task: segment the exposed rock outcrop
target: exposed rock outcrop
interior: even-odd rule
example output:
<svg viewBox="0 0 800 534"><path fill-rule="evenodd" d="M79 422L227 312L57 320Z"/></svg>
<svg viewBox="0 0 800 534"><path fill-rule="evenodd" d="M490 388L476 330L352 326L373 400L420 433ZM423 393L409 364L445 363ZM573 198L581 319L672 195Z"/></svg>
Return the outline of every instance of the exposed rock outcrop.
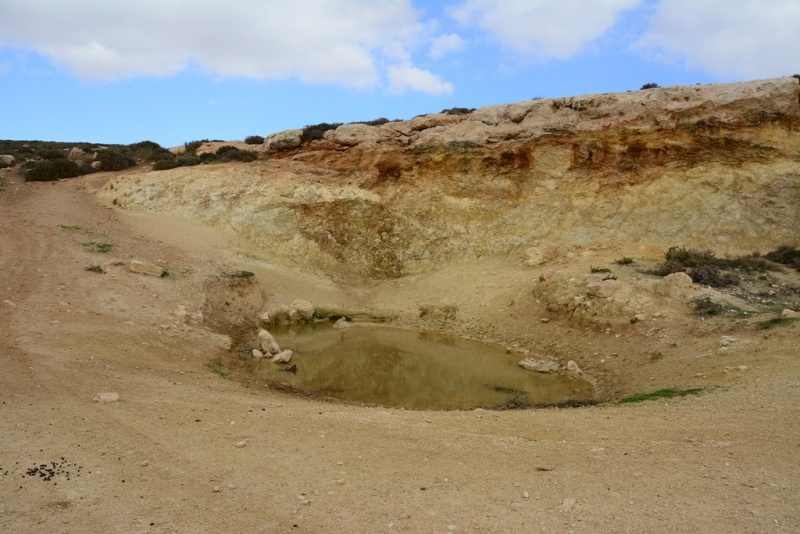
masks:
<svg viewBox="0 0 800 534"><path fill-rule="evenodd" d="M798 210L800 203L800 83L792 77L744 83L661 88L635 92L537 100L486 107L464 115L432 114L377 126L349 124L327 132L321 140L303 142L301 129L268 136L260 149L271 157L249 165L189 167L149 174L119 175L98 193L123 208L164 210L236 231L277 258L307 267L385 278L423 272L451 262L506 256L538 267L558 258L548 246L556 240L568 246L620 242L713 249L720 254L739 254L800 241Z"/></svg>

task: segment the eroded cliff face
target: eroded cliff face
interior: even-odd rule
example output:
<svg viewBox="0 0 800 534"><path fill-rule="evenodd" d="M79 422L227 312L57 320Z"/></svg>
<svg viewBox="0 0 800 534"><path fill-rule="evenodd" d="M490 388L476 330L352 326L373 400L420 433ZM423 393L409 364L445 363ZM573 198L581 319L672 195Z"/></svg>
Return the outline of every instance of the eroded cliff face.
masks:
<svg viewBox="0 0 800 534"><path fill-rule="evenodd" d="M558 243L569 245L623 244L662 247L677 245L715 250L718 254L763 251L785 243L800 243L800 79L790 77L746 83L664 88L625 93L538 100L482 108L466 115L433 114L379 126L345 125L326 133L324 140L301 144L299 129L268 136L257 163L217 165L121 175L108 182L98 195L126 209L168 211L236 231L279 260L318 269L340 270L376 278L397 277L476 258L503 257L523 261L527 249Z"/></svg>

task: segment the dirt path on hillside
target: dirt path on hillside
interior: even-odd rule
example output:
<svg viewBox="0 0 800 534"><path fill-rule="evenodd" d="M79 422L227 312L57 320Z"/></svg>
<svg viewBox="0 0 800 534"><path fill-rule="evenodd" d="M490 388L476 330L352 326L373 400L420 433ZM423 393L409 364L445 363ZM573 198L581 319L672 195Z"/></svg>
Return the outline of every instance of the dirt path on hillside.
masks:
<svg viewBox="0 0 800 534"><path fill-rule="evenodd" d="M740 343L720 353L716 333L699 339L694 328L675 321L667 333L676 346L652 365L610 360L606 371L643 387L675 376L675 385L720 386L701 395L632 405L604 404L585 408L512 411L427 412L330 404L247 387L208 371L207 363L225 352L227 340L199 324L183 323L176 311L198 312L204 304L203 281L224 269L252 267L271 293L306 297L318 288L328 301L357 305L357 293L322 277L257 263L258 258L235 252L246 246L221 232L106 208L71 182L26 185L15 180L0 191L0 195L0 532L110 532L494 533L501 532L800 532L800 365L797 324L762 332L732 332ZM655 341L636 329L619 338L548 323L541 331L542 343L566 343L604 355L622 344L649 352ZM169 269L170 277L158 279L128 272L131 258L156 262ZM422 297L437 278L432 274L395 292L390 284L375 293ZM99 392L118 392L119 403L91 402ZM86 242L113 244L107 255L90 251ZM85 269L100 264L103 275Z"/></svg>

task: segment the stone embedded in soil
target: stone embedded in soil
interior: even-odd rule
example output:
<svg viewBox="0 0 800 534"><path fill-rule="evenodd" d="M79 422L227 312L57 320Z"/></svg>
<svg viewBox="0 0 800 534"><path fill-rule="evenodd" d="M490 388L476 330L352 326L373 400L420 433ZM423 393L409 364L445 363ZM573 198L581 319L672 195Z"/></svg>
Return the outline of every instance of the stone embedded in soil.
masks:
<svg viewBox="0 0 800 534"><path fill-rule="evenodd" d="M100 392L95 395L92 399L93 402L107 403L111 403L119 401L120 397L118 393L114 392Z"/></svg>
<svg viewBox="0 0 800 534"><path fill-rule="evenodd" d="M315 311L313 304L308 301L299 299L293 301L290 305L289 318L293 321L299 321L303 320L307 321L312 319Z"/></svg>
<svg viewBox="0 0 800 534"><path fill-rule="evenodd" d="M616 280L605 280L603 281L593 282L588 284L585 289L588 296L599 298L609 298L620 289L622 288L622 283Z"/></svg>
<svg viewBox="0 0 800 534"><path fill-rule="evenodd" d="M348 328L352 325L346 320L347 319L343 317L339 319L333 324L333 328L342 329Z"/></svg>
<svg viewBox="0 0 800 534"><path fill-rule="evenodd" d="M235 445L236 448L243 448L247 446L247 441L244 440L237 442Z"/></svg>
<svg viewBox="0 0 800 534"><path fill-rule="evenodd" d="M784 309L781 313L781 317L784 318L800 318L800 312L795 311L790 309Z"/></svg>
<svg viewBox="0 0 800 534"><path fill-rule="evenodd" d="M149 276L160 277L164 274L164 269L157 265L147 262L136 260L132 260L130 264L130 271L135 273L144 274Z"/></svg>
<svg viewBox="0 0 800 534"><path fill-rule="evenodd" d="M529 358L519 361L519 366L528 370L541 373L546 373L557 372L560 367L558 362L546 360L540 360Z"/></svg>
<svg viewBox="0 0 800 534"><path fill-rule="evenodd" d="M262 359L264 356L263 352L257 349L252 349L252 357L257 360Z"/></svg>
<svg viewBox="0 0 800 534"><path fill-rule="evenodd" d="M565 498L562 502L560 509L563 512L570 512L574 508L578 501L574 498Z"/></svg>

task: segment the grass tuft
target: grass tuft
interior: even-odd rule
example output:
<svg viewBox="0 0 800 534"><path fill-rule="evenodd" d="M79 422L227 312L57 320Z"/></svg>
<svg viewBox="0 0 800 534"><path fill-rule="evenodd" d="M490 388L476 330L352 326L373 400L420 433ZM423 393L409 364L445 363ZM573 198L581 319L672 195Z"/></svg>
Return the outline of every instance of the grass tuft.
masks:
<svg viewBox="0 0 800 534"><path fill-rule="evenodd" d="M651 400L672 398L698 394L704 391L705 387L699 387L697 388L690 388L685 390L681 390L676 388L667 388L647 393L640 393L621 399L618 403L628 403L641 402Z"/></svg>
<svg viewBox="0 0 800 534"><path fill-rule="evenodd" d="M84 242L83 245L88 251L98 253L104 254L108 253L113 249L113 244L90 241L88 242Z"/></svg>
<svg viewBox="0 0 800 534"><path fill-rule="evenodd" d="M758 322L754 324L754 327L759 330L764 330L773 328L777 326L782 325L789 324L795 322L800 321L800 319L796 318L786 317L777 317L762 321Z"/></svg>

